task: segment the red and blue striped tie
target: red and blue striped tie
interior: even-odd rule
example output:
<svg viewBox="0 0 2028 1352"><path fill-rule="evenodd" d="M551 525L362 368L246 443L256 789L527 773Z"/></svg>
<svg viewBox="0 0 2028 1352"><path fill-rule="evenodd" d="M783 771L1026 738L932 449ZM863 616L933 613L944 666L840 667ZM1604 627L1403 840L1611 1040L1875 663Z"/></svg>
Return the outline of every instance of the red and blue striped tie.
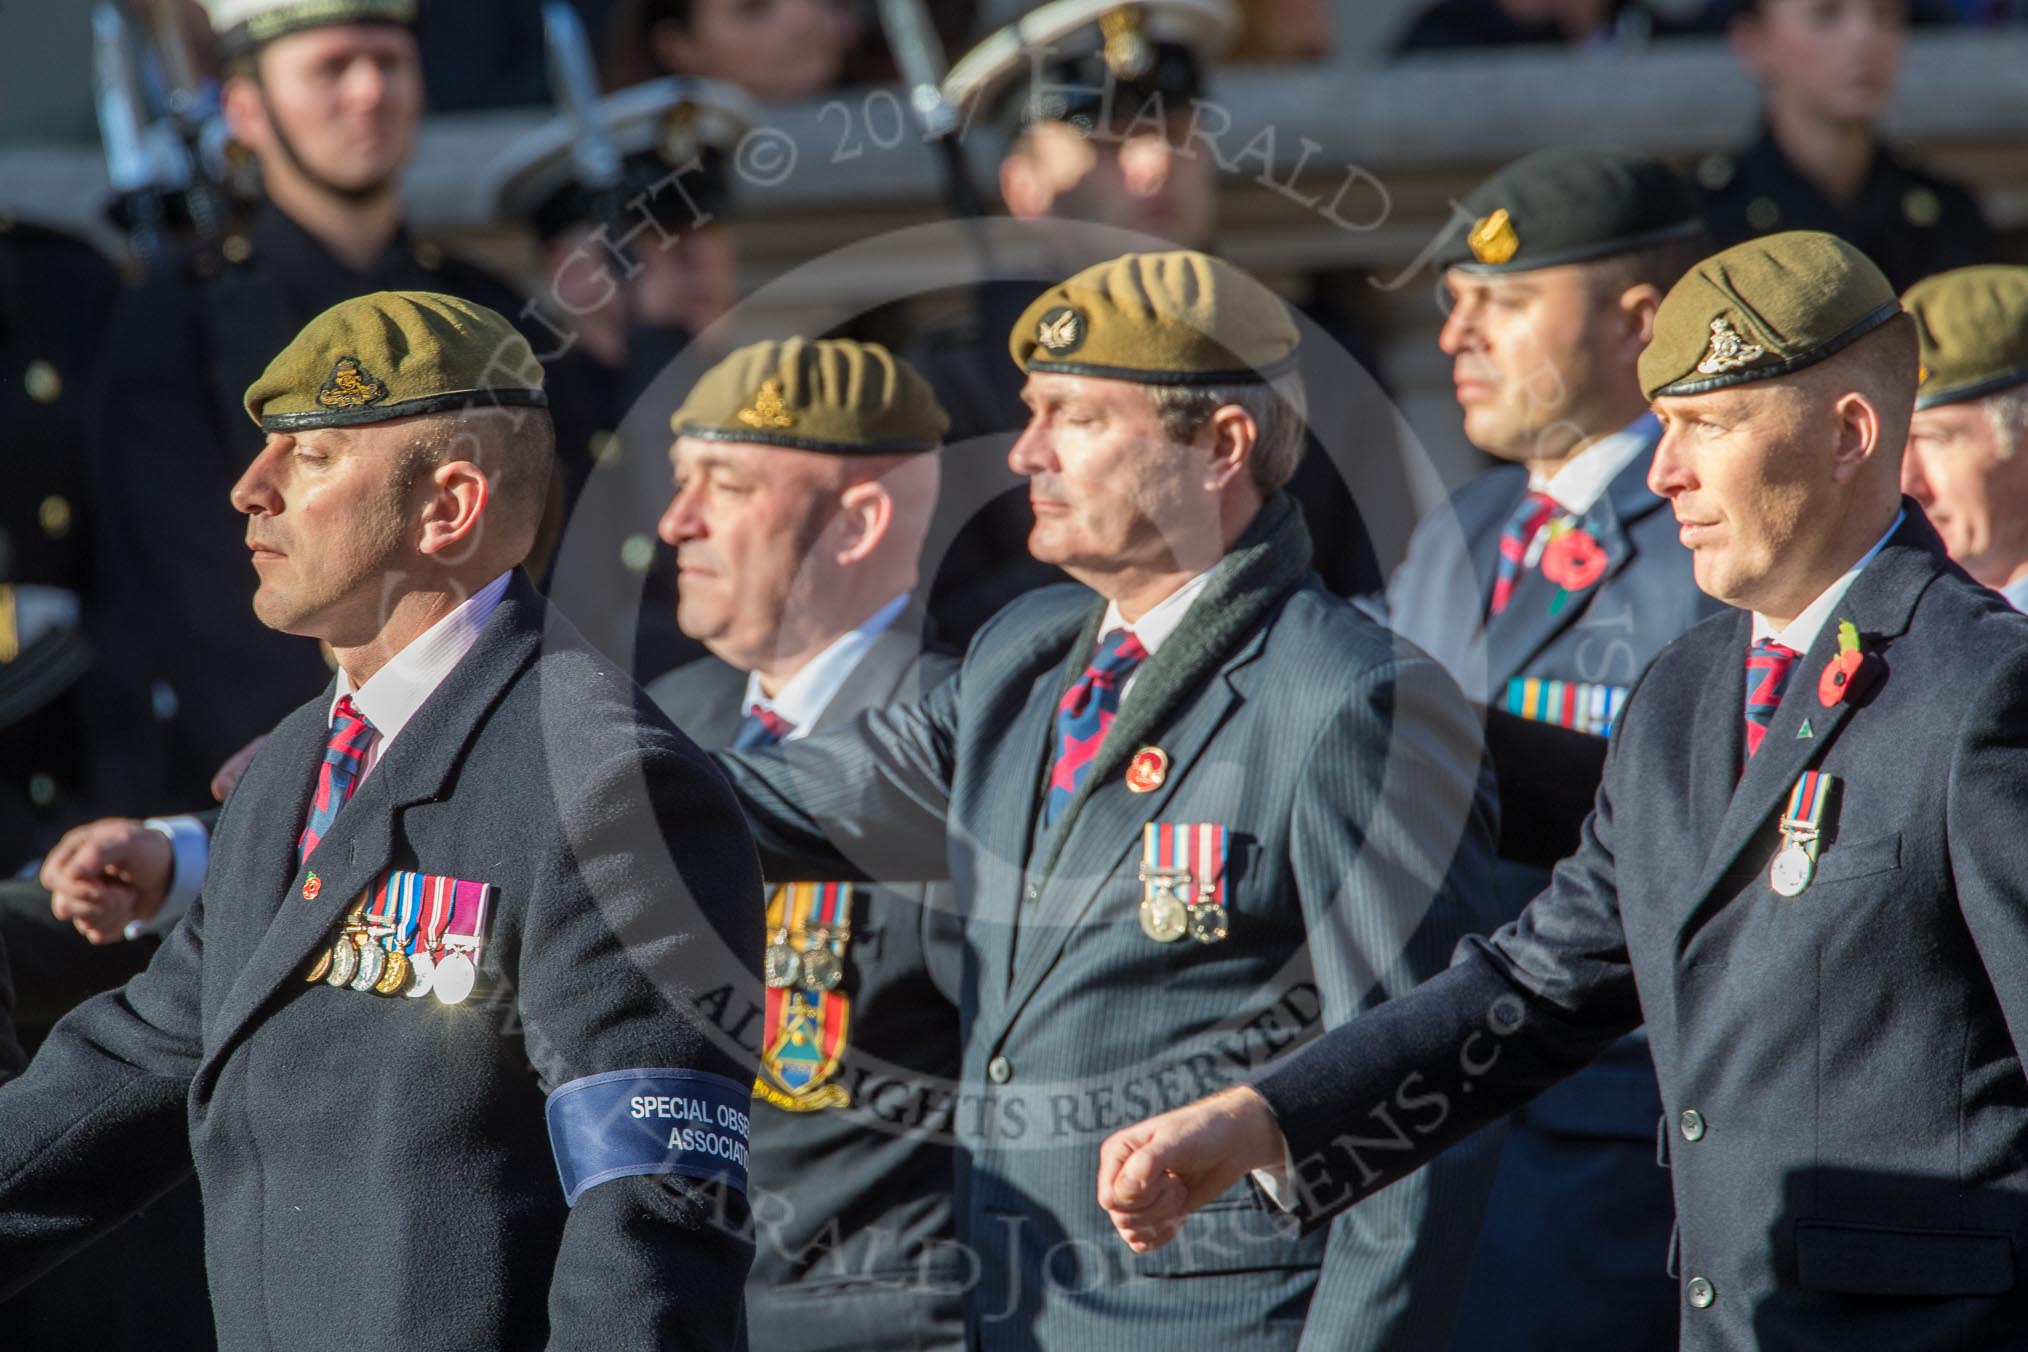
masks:
<svg viewBox="0 0 2028 1352"><path fill-rule="evenodd" d="M333 712L331 737L321 766L307 824L299 837L299 863L307 861L350 796L362 770L366 754L376 731L347 695L340 698Z"/></svg>
<svg viewBox="0 0 2028 1352"><path fill-rule="evenodd" d="M1104 636L1094 657L1081 678L1065 693L1057 717L1057 749L1044 810L1045 826L1052 823L1075 794L1118 711L1123 685L1149 653L1135 635L1122 627Z"/></svg>
<svg viewBox="0 0 2028 1352"><path fill-rule="evenodd" d="M1753 642L1746 659L1745 730L1745 749L1748 760L1756 753L1764 739L1800 652L1770 639Z"/></svg>
<svg viewBox="0 0 2028 1352"><path fill-rule="evenodd" d="M1535 537L1561 509L1556 500L1542 491L1530 490L1502 528L1496 574L1490 601L1489 615L1498 615L1505 609L1518 582L1529 548Z"/></svg>
<svg viewBox="0 0 2028 1352"><path fill-rule="evenodd" d="M779 744L787 739L795 730L795 725L767 706L757 703L750 706L729 749L735 752L765 749Z"/></svg>

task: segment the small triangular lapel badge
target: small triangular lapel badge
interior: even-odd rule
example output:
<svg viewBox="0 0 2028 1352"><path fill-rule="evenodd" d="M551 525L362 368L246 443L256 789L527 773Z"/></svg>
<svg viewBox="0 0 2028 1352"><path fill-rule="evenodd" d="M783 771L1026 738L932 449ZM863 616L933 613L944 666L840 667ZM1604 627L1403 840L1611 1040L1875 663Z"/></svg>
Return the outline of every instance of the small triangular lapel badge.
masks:
<svg viewBox="0 0 2028 1352"><path fill-rule="evenodd" d="M1798 740L1810 739L1814 736L1810 721L1806 718L1800 726L1796 735Z"/></svg>

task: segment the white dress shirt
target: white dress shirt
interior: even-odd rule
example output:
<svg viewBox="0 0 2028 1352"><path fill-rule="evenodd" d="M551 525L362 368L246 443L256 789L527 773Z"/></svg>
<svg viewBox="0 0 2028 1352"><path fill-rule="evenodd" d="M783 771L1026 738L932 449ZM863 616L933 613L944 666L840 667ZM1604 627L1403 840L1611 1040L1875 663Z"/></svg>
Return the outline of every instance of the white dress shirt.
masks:
<svg viewBox="0 0 2028 1352"><path fill-rule="evenodd" d="M338 700L348 694L375 730L353 791L361 784L419 708L468 653L503 596L511 574L501 574L412 641L356 690L341 667L330 707L334 716ZM127 939L166 934L199 894L208 866L208 835L201 823L192 816L149 819L144 824L169 838L174 856L171 886L160 909L149 920L133 922L124 930Z"/></svg>
<svg viewBox="0 0 2028 1352"><path fill-rule="evenodd" d="M2002 595L2016 610L2028 612L2028 574L2024 574L2000 589Z"/></svg>
<svg viewBox="0 0 2028 1352"><path fill-rule="evenodd" d="M1133 634L1151 658L1180 626L1186 612L1205 588L1216 570L1216 566L1194 577L1149 610L1136 623L1128 624L1117 602L1110 602L1100 628L1100 640L1115 630L1124 629ZM1120 699L1123 703L1138 679L1140 668L1136 667L1120 690Z"/></svg>
<svg viewBox="0 0 2028 1352"><path fill-rule="evenodd" d="M1581 517L1589 512L1616 478L1652 445L1659 432L1659 422L1652 413L1644 413L1627 427L1592 444L1551 476L1530 475L1530 490L1547 493L1565 513Z"/></svg>
<svg viewBox="0 0 2028 1352"><path fill-rule="evenodd" d="M859 626L835 639L800 669L771 700L763 694L758 672L749 671L741 709L743 716L760 706L788 722L792 729L784 740L793 741L806 737L868 651L907 606L912 594L905 591L883 606Z"/></svg>

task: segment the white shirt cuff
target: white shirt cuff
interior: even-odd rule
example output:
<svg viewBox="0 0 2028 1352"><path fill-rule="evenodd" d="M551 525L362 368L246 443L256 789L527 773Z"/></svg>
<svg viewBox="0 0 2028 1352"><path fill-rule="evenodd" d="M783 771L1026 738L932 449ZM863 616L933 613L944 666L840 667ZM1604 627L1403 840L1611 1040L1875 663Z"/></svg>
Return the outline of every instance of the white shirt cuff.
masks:
<svg viewBox="0 0 2028 1352"><path fill-rule="evenodd" d="M1300 1200L1291 1183L1294 1173L1294 1163L1284 1140L1284 1160L1280 1166L1253 1170L1251 1176L1263 1194L1278 1208L1285 1213L1294 1214L1300 1210Z"/></svg>
<svg viewBox="0 0 2028 1352"><path fill-rule="evenodd" d="M151 935L158 937L165 935L189 908L200 892L208 866L209 837L205 826L194 816L146 819L143 825L168 837L171 844L174 860L169 888L160 909L148 920L131 922L124 931L125 937L132 940Z"/></svg>

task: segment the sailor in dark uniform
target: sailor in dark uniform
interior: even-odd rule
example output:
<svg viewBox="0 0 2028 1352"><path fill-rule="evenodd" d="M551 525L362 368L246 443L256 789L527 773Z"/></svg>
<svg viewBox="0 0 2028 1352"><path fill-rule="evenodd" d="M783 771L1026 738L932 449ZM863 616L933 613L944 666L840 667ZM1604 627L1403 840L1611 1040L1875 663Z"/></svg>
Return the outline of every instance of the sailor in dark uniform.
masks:
<svg viewBox="0 0 2028 1352"><path fill-rule="evenodd" d="M421 73L409 24L414 0L344 0L318 5L219 0L212 6L229 72L223 102L234 137L257 157L267 197L244 230L213 244L167 252L117 308L107 329L88 431L99 511L106 627L120 638L119 685L108 690L92 721L96 753L130 767L113 809L133 814L204 804L213 769L321 684L330 673L314 642L264 629L251 613L252 579L227 491L261 445L238 405L245 387L306 322L340 300L379 289L420 289L456 293L513 317L522 303L502 282L414 238L404 226L397 180L411 158L421 114Z"/></svg>
<svg viewBox="0 0 2028 1352"><path fill-rule="evenodd" d="M93 661L87 628L94 599L86 541L94 523L81 435L91 364L119 283L111 264L93 247L50 229L0 216L0 422L7 430L4 491L0 491L0 877L54 842L55 834L96 807L96 776L81 755L86 675Z"/></svg>
<svg viewBox="0 0 2028 1352"><path fill-rule="evenodd" d="M673 418L676 489L659 526L681 569L680 622L713 653L651 682L648 692L679 727L708 750L759 747L849 725L863 710L913 702L956 669L955 657L926 642L918 563L935 505L944 415L921 376L874 344L794 339L742 347L705 375ZM950 1111L960 1058L957 992L962 960L948 885L772 878L765 921L770 956L764 1007L731 990L704 993L705 1011L761 1058L752 1116L755 1263L746 1293L752 1346L788 1352L954 1349L961 1344L965 1268L952 1242L953 1155Z"/></svg>
<svg viewBox="0 0 2028 1352"><path fill-rule="evenodd" d="M1997 244L1974 196L1957 184L1905 163L1879 139L1879 124L1889 101L1906 42L1906 3L1840 0L1830 22L1819 16L1819 0L1742 0L1730 31L1742 61L1764 88L1764 126L1758 139L1741 153L1706 157L1696 174L1707 195L1707 222L1716 243L1723 245L1778 231L1821 230L1846 238L1874 260L1900 290L1935 272L1995 260Z"/></svg>

